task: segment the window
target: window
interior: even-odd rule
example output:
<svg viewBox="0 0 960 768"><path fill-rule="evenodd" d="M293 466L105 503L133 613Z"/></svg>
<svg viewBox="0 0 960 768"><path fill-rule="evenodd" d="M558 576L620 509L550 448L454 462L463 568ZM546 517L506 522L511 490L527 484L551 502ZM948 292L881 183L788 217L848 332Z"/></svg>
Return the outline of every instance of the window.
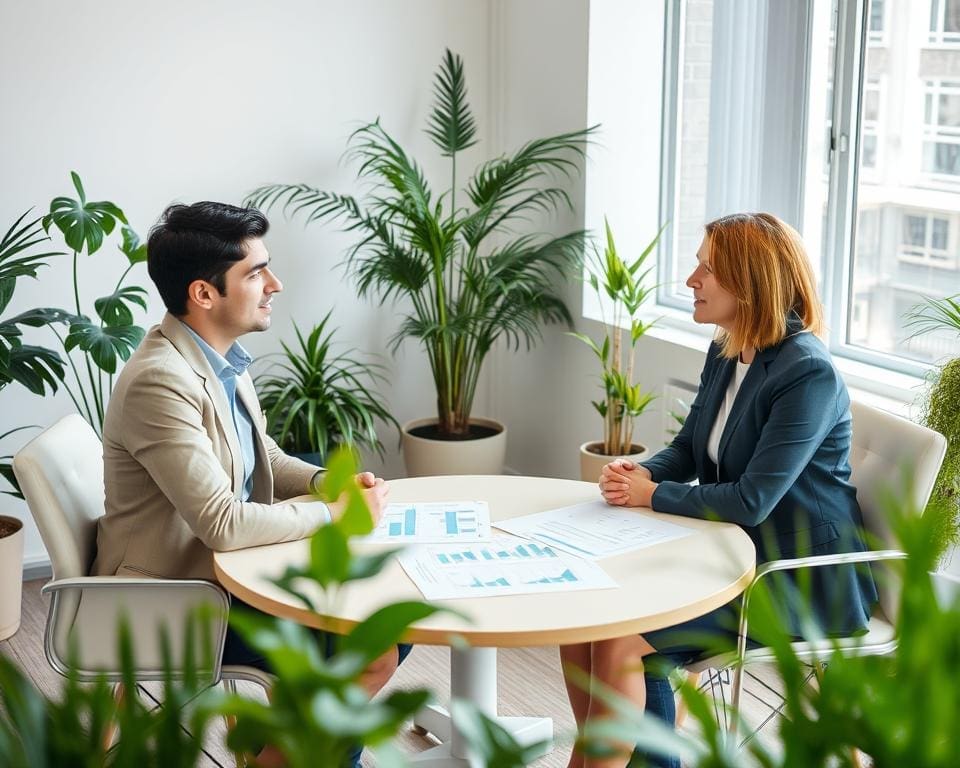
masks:
<svg viewBox="0 0 960 768"><path fill-rule="evenodd" d="M732 3L715 0L673 0L667 4L662 177L660 220L669 224L658 251L658 304L690 312L691 294L683 283L693 269L705 222L736 211L767 210L796 225L800 203L800 160L804 155L803 136L796 128L803 122L804 100L785 98L807 58L805 39L796 31L806 27L807 3L784 3L775 9L769 3Z"/></svg>
<svg viewBox="0 0 960 768"><path fill-rule="evenodd" d="M957 235L960 217L960 82L949 78L960 69L960 50L932 50L918 14L926 8L909 0L886 0L879 11L875 0L859 13L855 0L840 0L836 9L835 34L830 33L831 19L815 16L811 32L812 52L827 49L820 78L813 66L808 83L810 99L820 101L825 92L834 97L826 115L812 116L808 126L808 152L818 148L815 138L824 130L812 120L823 119L829 134L830 177L824 183L822 171L807 175L804 235L810 243L811 230L821 226L825 255L824 297L830 325L833 353L918 375L943 352L943 339L911 340L903 313L926 296L941 297L960 294ZM942 43L947 32L955 29L960 44L960 1L933 0L930 31L940 31ZM883 19L887 28L908 32L888 37L884 48L870 44L877 19ZM884 93L898 94L898 109L884 110ZM857 30L866 30L867 48L856 49Z"/></svg>
<svg viewBox="0 0 960 768"><path fill-rule="evenodd" d="M952 268L956 268L956 261L948 248L950 233L950 220L941 216L913 212L902 215L902 231L899 258L909 262Z"/></svg>
<svg viewBox="0 0 960 768"><path fill-rule="evenodd" d="M931 0L930 5L929 35L928 42L936 44L960 44L960 0Z"/></svg>
<svg viewBox="0 0 960 768"><path fill-rule="evenodd" d="M877 44L879 45L884 43L884 13L886 3L882 0L873 0L870 5L868 27L868 40L870 44Z"/></svg>
<svg viewBox="0 0 960 768"><path fill-rule="evenodd" d="M903 312L924 298L960 295L960 58L960 0L842 0L778 5L774 14L767 4L735 4L709 0L671 0L667 6L664 144L660 220L672 222L658 252L659 305L689 310L685 280L706 221L733 211L769 210L799 228L812 258L827 316L829 346L835 355L910 374L922 375L947 349L945 338L911 339Z"/></svg>
<svg viewBox="0 0 960 768"><path fill-rule="evenodd" d="M960 81L928 80L925 84L924 124L923 132L922 169L925 173L935 176L945 176L947 181L960 181Z"/></svg>

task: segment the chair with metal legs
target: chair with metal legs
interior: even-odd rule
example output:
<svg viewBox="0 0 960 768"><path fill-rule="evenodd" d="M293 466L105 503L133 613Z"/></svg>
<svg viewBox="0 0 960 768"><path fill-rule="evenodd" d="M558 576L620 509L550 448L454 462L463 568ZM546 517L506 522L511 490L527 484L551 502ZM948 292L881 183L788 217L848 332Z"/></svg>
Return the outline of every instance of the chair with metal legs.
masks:
<svg viewBox="0 0 960 768"><path fill-rule="evenodd" d="M52 668L63 676L69 672L82 681L104 679L117 685L116 696L130 695L122 690L122 674L116 637L121 621L127 624L136 658L134 676L138 683L166 679L162 634L166 633L173 662L191 657L209 668L195 670L199 678L214 686L222 680L228 690L235 690L235 680L251 681L268 690L272 682L268 674L248 666L220 666L229 609L229 596L218 584L196 579L136 578L88 575L95 555L97 520L104 512L104 495L102 445L94 430L76 413L63 418L21 449L13 459L14 470L51 560L54 578L41 591L51 597L44 639L44 653ZM193 633L194 648L187 650L187 624L197 616L209 617L208 631ZM182 679L186 670L173 666L172 678Z"/></svg>
<svg viewBox="0 0 960 768"><path fill-rule="evenodd" d="M743 595L737 652L708 658L687 667L691 677L709 671L708 684L714 692L725 674L731 674L729 716L726 724L731 733L737 733L744 678L750 666L775 661L771 648L746 649L747 608L757 586L775 572L808 569L848 563L877 563L905 558L906 554L899 550L882 502L887 494L908 504L912 510L921 511L925 508L946 452L946 439L939 433L887 412L853 401L851 408L853 434L851 451L852 483L856 489L866 531L872 541L881 543L883 549L864 552L794 558L767 562L758 567L753 581ZM852 638L815 640L792 643L797 658L811 664L810 681L822 671L822 665L837 649L849 656L881 655L893 652L897 646L896 620L899 591L895 578L876 579L880 598L865 635ZM723 714L728 707L718 706L718 713ZM746 735L745 742L756 732Z"/></svg>

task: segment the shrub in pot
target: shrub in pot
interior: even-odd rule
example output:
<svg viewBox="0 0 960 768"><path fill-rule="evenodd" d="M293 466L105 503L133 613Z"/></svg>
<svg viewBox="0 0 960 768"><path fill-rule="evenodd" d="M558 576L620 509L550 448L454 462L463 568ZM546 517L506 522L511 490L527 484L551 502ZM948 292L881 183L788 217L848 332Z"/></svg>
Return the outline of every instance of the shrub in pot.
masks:
<svg viewBox="0 0 960 768"><path fill-rule="evenodd" d="M382 366L333 352L335 329L328 329L329 311L306 337L294 323L297 344L295 348L281 341L283 352L262 358L270 363L254 380L267 421L267 431L283 450L320 466L325 465L328 455L337 447L343 445L353 449L370 448L383 457L383 446L376 432L376 421L400 426L371 388L378 380L383 380Z"/></svg>

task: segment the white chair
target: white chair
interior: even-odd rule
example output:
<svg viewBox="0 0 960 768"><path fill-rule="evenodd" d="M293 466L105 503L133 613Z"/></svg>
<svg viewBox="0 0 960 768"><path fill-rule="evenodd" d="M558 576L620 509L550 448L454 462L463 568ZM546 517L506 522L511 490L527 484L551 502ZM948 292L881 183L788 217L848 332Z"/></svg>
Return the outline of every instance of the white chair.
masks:
<svg viewBox="0 0 960 768"><path fill-rule="evenodd" d="M77 414L62 418L21 449L13 459L14 470L51 560L54 578L41 591L51 596L44 640L45 655L52 668L64 676L70 669L81 680L105 679L118 684L122 681L118 650L118 629L122 620L128 623L134 654L136 681L164 680L164 662L160 640L162 627L169 637L175 679L182 678L185 670L177 665L186 655L185 633L189 617L200 611L209 616L209 638L195 634L194 658L199 664L209 652L210 669L198 669L199 678L214 685L222 680L233 691L235 680L246 680L269 688L270 676L252 667L221 666L220 659L226 634L229 597L216 583L195 579L159 579L88 575L95 555L98 518L104 513L104 494L102 444L93 429ZM213 641L209 650L201 644L207 639Z"/></svg>
<svg viewBox="0 0 960 768"><path fill-rule="evenodd" d="M925 508L946 452L947 442L941 434L893 414L854 401L851 405L852 425L851 476L867 533L887 548L868 552L816 556L770 561L758 567L753 581L745 592L740 622L738 647L736 653L713 656L686 668L692 676L711 670L711 687L715 690L716 670L733 669L730 698L731 716L727 725L732 734L737 730L745 669L750 665L776 661L770 648L746 649L747 624L746 607L756 585L772 572L844 564L904 559L906 554L898 550L882 501L887 495L910 504L912 509L921 512ZM867 634L852 638L792 643L798 659L811 663L817 668L839 647L843 654L852 656L881 655L893 652L897 645L896 622L899 591L895 578L876 579L880 600L870 621Z"/></svg>

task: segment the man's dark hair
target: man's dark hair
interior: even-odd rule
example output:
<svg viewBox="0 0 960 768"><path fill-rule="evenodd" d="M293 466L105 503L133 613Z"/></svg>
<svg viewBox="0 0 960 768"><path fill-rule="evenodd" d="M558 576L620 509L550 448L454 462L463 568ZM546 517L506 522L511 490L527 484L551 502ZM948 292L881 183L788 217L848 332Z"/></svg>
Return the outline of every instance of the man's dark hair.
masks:
<svg viewBox="0 0 960 768"><path fill-rule="evenodd" d="M222 296L226 293L225 275L231 265L245 258L243 244L247 239L263 237L270 227L267 219L259 210L215 202L203 201L191 205L175 204L168 207L150 232L147 246L149 275L155 284L168 311L179 318L186 314L188 286L195 280L203 280L212 284Z"/></svg>

